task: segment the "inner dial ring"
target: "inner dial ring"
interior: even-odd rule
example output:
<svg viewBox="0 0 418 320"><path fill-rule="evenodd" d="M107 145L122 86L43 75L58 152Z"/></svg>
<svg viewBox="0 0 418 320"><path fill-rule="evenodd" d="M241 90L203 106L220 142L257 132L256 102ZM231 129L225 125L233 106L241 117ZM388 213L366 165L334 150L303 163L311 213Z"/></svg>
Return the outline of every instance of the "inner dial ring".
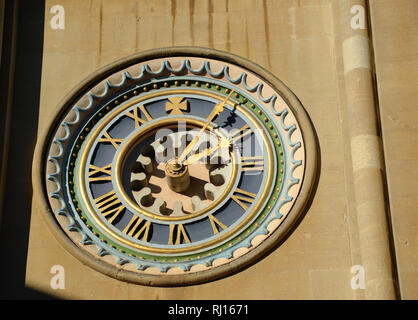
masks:
<svg viewBox="0 0 418 320"><path fill-rule="evenodd" d="M221 187L217 187L211 183L220 184L211 179L205 186L205 194L209 201L201 202L194 198L189 199L191 203L182 202L182 211L178 206L179 204L164 197L165 205L160 198L149 199L155 197L147 185L157 180L151 172L155 169L165 172L164 180L159 179L159 187L166 191L168 196L176 196L183 200L187 197L174 190L168 190L167 175L172 175L172 166L167 166L175 158L167 154L160 154L148 156L147 151L141 152L137 158L137 152L132 156L138 161L133 163L135 167L142 159L142 168L137 170L133 169L133 173L130 178L132 192L126 189L126 170L130 171L132 167L132 159L128 165L128 160L132 153L136 149L159 129L175 129L181 123L186 122L187 134L190 134L190 129L198 130L205 125L204 121L186 117L175 117L157 121L134 132L120 148L115 158L115 165L114 182L118 192L126 203L139 213L152 219L164 221L179 221L190 220L209 212L227 198L236 183L239 169L239 158L233 149L228 152L229 160L225 154L226 150L222 150L223 162L227 163L227 177ZM204 164L198 164L199 168L195 168L193 163L189 166L192 182L196 178L198 171L202 171ZM228 140L227 136L220 130L216 130L210 125L207 130L221 139ZM159 158L162 163L158 164L155 158ZM154 151L158 152L159 144ZM143 206L140 201L146 202ZM207 168L203 170L208 172Z"/></svg>

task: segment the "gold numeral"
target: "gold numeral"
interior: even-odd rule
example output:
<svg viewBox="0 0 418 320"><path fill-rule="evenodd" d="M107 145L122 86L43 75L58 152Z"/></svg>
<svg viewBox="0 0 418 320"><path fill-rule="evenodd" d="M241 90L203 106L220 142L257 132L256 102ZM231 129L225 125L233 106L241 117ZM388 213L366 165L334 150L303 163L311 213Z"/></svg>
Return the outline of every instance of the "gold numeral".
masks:
<svg viewBox="0 0 418 320"><path fill-rule="evenodd" d="M248 192L241 189L237 188L231 198L235 201L245 210L249 209L247 205L243 203L243 201L250 204L253 202L257 195L253 193ZM244 195L248 197L241 196Z"/></svg>
<svg viewBox="0 0 418 320"><path fill-rule="evenodd" d="M249 125L247 124L246 123L243 127L231 134L232 141L235 142L240 139L242 139L246 136L252 133L252 131Z"/></svg>
<svg viewBox="0 0 418 320"><path fill-rule="evenodd" d="M105 132L103 136L104 136L104 138L100 138L99 141L100 142L106 143L107 142L111 143L115 148L116 149L118 149L120 143L122 143L123 139L117 139L113 138L108 134L110 133Z"/></svg>
<svg viewBox="0 0 418 320"><path fill-rule="evenodd" d="M135 108L130 112L126 113L126 117L127 116L131 118L135 121L135 128L138 128L141 124L145 124L147 122L152 120L153 119L147 111L143 105L140 106ZM145 116L146 118L146 120L138 116L138 109L140 109Z"/></svg>
<svg viewBox="0 0 418 320"><path fill-rule="evenodd" d="M124 233L137 239L143 234L142 241L148 241L148 237L151 224L151 222L146 220L145 222L137 232L139 225L145 220L142 218L134 215L123 231L123 233Z"/></svg>
<svg viewBox="0 0 418 320"><path fill-rule="evenodd" d="M89 176L89 182L102 181L110 181L112 180L111 173L111 168L112 164L111 163L103 167L100 167L90 164L89 168L91 171L90 170L88 174ZM106 176L102 176L96 177L98 176L92 177L95 175L96 175L100 173L107 175Z"/></svg>
<svg viewBox="0 0 418 320"><path fill-rule="evenodd" d="M112 215L110 219L108 220L111 224L112 223L116 217L120 214L125 207L121 203L114 190L112 190L106 194L95 199L94 200L96 204L97 207L104 217L106 217L110 215Z"/></svg>
<svg viewBox="0 0 418 320"><path fill-rule="evenodd" d="M177 245L182 243L182 238L186 243L190 243L190 241L185 230L183 225L181 224L176 225L172 224L169 227L169 238L168 243L169 245L173 245L173 244ZM175 243L174 241L174 237L176 238ZM176 237L175 235L176 232Z"/></svg>
<svg viewBox="0 0 418 320"><path fill-rule="evenodd" d="M241 162L242 170L243 172L247 171L264 170L264 160L263 156L250 156L248 157L241 157Z"/></svg>
<svg viewBox="0 0 418 320"><path fill-rule="evenodd" d="M210 221L213 231L214 235L215 234L219 233L219 231L218 227L223 230L224 230L228 227L225 225L217 219L211 214L209 216Z"/></svg>
<svg viewBox="0 0 418 320"><path fill-rule="evenodd" d="M183 111L187 111L187 100L182 97L172 97L168 98L169 102L166 103L166 112L170 114L171 115L184 115Z"/></svg>

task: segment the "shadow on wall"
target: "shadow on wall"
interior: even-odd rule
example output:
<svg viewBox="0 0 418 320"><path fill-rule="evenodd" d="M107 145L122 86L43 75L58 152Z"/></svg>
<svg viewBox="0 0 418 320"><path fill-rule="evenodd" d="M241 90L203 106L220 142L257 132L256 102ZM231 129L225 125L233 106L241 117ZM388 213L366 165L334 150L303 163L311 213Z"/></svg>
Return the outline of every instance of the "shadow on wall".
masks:
<svg viewBox="0 0 418 320"><path fill-rule="evenodd" d="M32 202L32 185L31 176L33 152L35 147L38 128L40 87L42 68L44 19L45 3L41 0L32 0L19 4L18 9L14 82L14 87L11 93L13 101L10 117L9 146L4 152L8 155L8 164L6 173L4 193L4 201L2 205L2 220L0 226L0 299L56 299L53 297L25 286L26 267ZM310 207L319 181L321 165L319 142L318 144L318 154L317 173L311 196L304 210L295 224L283 239L269 253L276 249L292 234L306 214ZM13 12L13 0L6 1L5 16L5 25L12 25L13 15L7 12ZM315 138L318 142L316 132L314 132ZM6 46L2 50L11 49ZM5 30L6 33L13 30Z"/></svg>
<svg viewBox="0 0 418 320"><path fill-rule="evenodd" d="M10 114L8 148L2 151L7 155L7 167L4 172L5 179L0 230L0 299L51 299L52 297L25 287L25 279L32 197L31 174L33 153L37 136L43 48L44 18L45 2L40 0L35 0L23 2L5 1L4 38L2 53L1 86L3 95L10 95L12 102ZM10 53L13 53L11 41L6 41L12 35L15 3L17 4L17 13L15 45L15 62L13 90L7 91L8 83L2 82L8 77L12 64L5 65L10 59ZM9 58L3 61L3 57Z"/></svg>

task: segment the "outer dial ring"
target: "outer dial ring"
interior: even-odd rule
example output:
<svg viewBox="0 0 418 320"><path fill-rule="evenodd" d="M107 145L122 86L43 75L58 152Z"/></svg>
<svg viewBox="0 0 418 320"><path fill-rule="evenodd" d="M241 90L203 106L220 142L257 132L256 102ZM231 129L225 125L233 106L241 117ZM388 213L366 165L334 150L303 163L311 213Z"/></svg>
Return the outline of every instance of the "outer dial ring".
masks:
<svg viewBox="0 0 418 320"><path fill-rule="evenodd" d="M83 82L62 102L55 119L63 119L64 123L74 123L74 117L69 113L76 99L101 80L134 64L148 64L151 71L155 70L155 63L166 60L172 62L179 57L189 57L189 65L185 64L179 69L186 68L193 73L205 74L214 79L222 75L208 67L209 63L198 69L194 63L195 58L209 61L213 64L225 64L229 69L222 69L224 81L231 84L239 83L259 98L266 106L260 106L260 112L266 112L269 107L281 128L287 136L286 140L287 168L290 169L287 175L285 201L276 200L280 208L273 207L276 217L271 219L269 224L253 228L254 236L261 235L266 229L267 233L260 242L260 237L251 238L249 250L238 254L236 249L227 263L214 263L202 268L187 267L171 276L164 267L156 274L144 272L140 269L136 270L121 268L120 259L113 266L88 251L81 250L83 243L77 243L69 235L78 231L71 214L67 215L61 203L46 197L46 190L52 190L50 181L54 182L53 165L61 162L59 152L67 145L59 131L55 131L56 126L52 124L44 133L44 137L37 146L34 164L34 187L47 210L47 219L56 236L71 253L94 268L117 278L133 282L152 285L178 285L196 283L212 280L244 267L267 252L283 238L303 211L310 197L315 183L317 150L314 131L307 115L297 98L276 78L260 67L242 58L230 54L202 48L183 47L154 50L134 55L103 68ZM249 78L259 79L258 84L250 86L244 77L232 78L227 72L235 67ZM177 69L171 67L166 63L164 68L176 75ZM263 86L273 95L269 98L263 97ZM59 191L49 191L51 197L59 200ZM49 160L54 163L45 166L45 157L49 149ZM288 191L296 184L297 193ZM71 132L72 128L68 127L64 130ZM45 173L47 178L45 183Z"/></svg>

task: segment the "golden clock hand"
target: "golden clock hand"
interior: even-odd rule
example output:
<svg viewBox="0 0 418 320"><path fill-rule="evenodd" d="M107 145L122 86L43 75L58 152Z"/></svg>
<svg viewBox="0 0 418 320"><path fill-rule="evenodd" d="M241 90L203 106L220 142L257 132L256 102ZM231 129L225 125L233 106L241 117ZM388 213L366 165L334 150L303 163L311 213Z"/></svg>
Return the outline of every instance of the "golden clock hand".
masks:
<svg viewBox="0 0 418 320"><path fill-rule="evenodd" d="M216 147L206 149L201 152L188 157L184 163L184 165L189 165L197 161L206 156L207 157L214 153L216 151L223 148L229 148L231 145L231 141L226 139L221 139L219 143Z"/></svg>
<svg viewBox="0 0 418 320"><path fill-rule="evenodd" d="M214 148L209 148L199 153L192 155L185 160L184 165L189 165L197 161L206 156L210 156L211 153L217 150L220 147L216 147ZM212 149L216 149L216 150L212 150Z"/></svg>
<svg viewBox="0 0 418 320"><path fill-rule="evenodd" d="M181 162L183 162L185 158L190 152L199 139L202 134L210 124L214 117L221 113L224 109L224 106L231 96L235 89L232 89L231 91L225 99L220 103L216 104L214 108L207 119L207 121L204 126L203 126L199 132L186 147L181 155L178 160Z"/></svg>

